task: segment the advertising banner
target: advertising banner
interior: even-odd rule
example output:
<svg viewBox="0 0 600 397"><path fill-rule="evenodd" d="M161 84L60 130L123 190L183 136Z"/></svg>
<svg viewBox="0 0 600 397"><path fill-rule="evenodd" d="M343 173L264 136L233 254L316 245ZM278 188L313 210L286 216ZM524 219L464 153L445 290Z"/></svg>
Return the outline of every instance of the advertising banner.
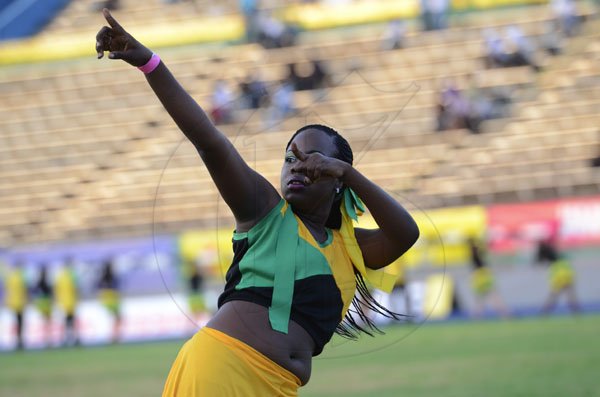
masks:
<svg viewBox="0 0 600 397"><path fill-rule="evenodd" d="M461 207L438 209L423 211L413 211L411 214L419 226L420 237L415 246L408 251L398 262L402 265L410 267L414 266L431 264L439 266L458 264L463 264L469 260L469 250L466 242L469 237L482 238L486 231L486 212L484 207L478 206ZM372 228L378 227L372 217L366 215L358 219L357 227Z"/></svg>
<svg viewBox="0 0 600 397"><path fill-rule="evenodd" d="M488 208L488 225L490 245L491 250L500 253L506 253L515 252L521 247L552 236L556 237L561 247L568 248L598 244L600 243L600 196L585 197L517 204L495 205Z"/></svg>

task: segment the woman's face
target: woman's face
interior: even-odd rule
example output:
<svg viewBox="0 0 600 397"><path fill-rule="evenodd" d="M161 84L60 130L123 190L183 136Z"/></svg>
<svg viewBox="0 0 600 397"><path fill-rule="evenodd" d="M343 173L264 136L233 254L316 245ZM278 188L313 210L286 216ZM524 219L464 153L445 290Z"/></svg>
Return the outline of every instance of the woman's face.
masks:
<svg viewBox="0 0 600 397"><path fill-rule="evenodd" d="M317 212L321 210L329 212L334 198L335 190L340 184L337 179L330 177L322 177L315 181L309 184L304 183L304 174L293 171L291 170L299 161L292 152L291 144L286 150L284 161L281 173L281 192L283 197L287 201L297 210L308 213ZM307 154L318 152L325 156L331 157L335 157L337 149L334 144L334 138L321 131L314 129L310 129L299 133L291 142L296 144L299 150Z"/></svg>

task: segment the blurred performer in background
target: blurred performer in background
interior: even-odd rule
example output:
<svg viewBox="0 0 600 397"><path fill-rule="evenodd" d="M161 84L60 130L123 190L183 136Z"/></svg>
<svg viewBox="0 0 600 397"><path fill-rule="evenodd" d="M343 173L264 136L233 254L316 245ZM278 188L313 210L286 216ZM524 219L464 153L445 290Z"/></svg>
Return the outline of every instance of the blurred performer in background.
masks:
<svg viewBox="0 0 600 397"><path fill-rule="evenodd" d="M113 271L113 263L109 260L104 263L103 272L98 284L99 294L100 301L101 301L113 318L112 343L117 343L119 338L121 325L120 301L119 290L119 283Z"/></svg>
<svg viewBox="0 0 600 397"><path fill-rule="evenodd" d="M509 311L503 301L496 289L493 275L488 266L486 250L482 246L480 241L473 237L470 237L467 242L469 246L472 270L471 279L471 285L476 297L475 307L473 313L473 317L479 317L483 314L486 303L490 303L493 307L495 311L503 317L509 317Z"/></svg>
<svg viewBox="0 0 600 397"><path fill-rule="evenodd" d="M68 259L58 274L55 284L55 297L57 303L64 315L64 326L63 345L79 345L79 336L76 321L76 308L78 299L78 295L76 279L71 259Z"/></svg>
<svg viewBox="0 0 600 397"><path fill-rule="evenodd" d="M47 347L52 343L52 326L51 322L52 308L53 292L49 282L48 283L47 266L43 264L40 268L38 281L33 288L33 293L35 306L41 315L43 323L42 326L43 342Z"/></svg>
<svg viewBox="0 0 600 397"><path fill-rule="evenodd" d="M569 307L573 313L577 313L580 309L578 301L576 296L574 284L574 271L569 261L559 251L555 236L550 236L549 238L539 241L537 250L536 261L543 264L549 265L550 293L542 309L543 314L547 314L555 307L559 297L563 292L566 294Z"/></svg>
<svg viewBox="0 0 600 397"><path fill-rule="evenodd" d="M28 291L23 269L23 264L19 262L13 265L9 270L5 280L5 284L4 288L5 294L5 306L15 315L16 331L16 349L19 350L23 349L24 345L24 339L23 335L24 327L24 318L23 313L28 300Z"/></svg>
<svg viewBox="0 0 600 397"><path fill-rule="evenodd" d="M206 313L206 306L204 294L204 276L200 270L198 264L192 262L188 264L188 288L189 286L188 297L189 307L193 317L193 319L199 326L204 321L204 317Z"/></svg>

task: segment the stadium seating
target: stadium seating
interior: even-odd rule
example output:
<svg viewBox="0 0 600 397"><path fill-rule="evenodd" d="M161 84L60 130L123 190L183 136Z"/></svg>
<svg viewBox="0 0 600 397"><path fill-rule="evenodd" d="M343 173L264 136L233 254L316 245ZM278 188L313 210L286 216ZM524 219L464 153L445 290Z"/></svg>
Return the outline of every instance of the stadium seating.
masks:
<svg viewBox="0 0 600 397"><path fill-rule="evenodd" d="M253 45L185 50L165 50L163 56L179 80L201 104L208 105L214 79L225 78L233 87L246 71L258 70L271 88L285 76L287 64L317 57L325 59L335 86L322 92L297 91L295 100L299 113L267 129L263 112L243 110L236 113L236 122L220 127L229 136L249 163L278 187L283 148L293 130L310 121L330 124L342 131L354 148L357 168L410 205L428 208L452 205L538 199L599 192L600 177L587 167L599 140L600 34L598 21L589 21L580 35L568 40L566 52L555 58L543 58L544 71L537 74L527 67L484 70L482 27L518 24L529 37L540 35L550 17L545 6L535 6L510 14L492 14L479 19L465 17L461 25L443 32L409 32L406 50L382 51L380 28L368 27L357 36L340 34L327 40L327 32L304 35L299 46L268 51ZM71 240L173 232L192 227L231 225L231 217L193 148L184 139L136 70L114 61L76 60L6 68L0 79L0 246L67 239ZM450 77L463 88L475 73L483 88L501 87L511 93L513 101L511 118L484 122L481 135L462 130L435 132L435 103L442 81ZM161 7L158 2L139 2L125 0L123 25L133 20L151 23L165 20L174 23L190 14L190 2ZM74 2L46 33L88 32L97 19L89 13L90 1ZM234 13L235 1L219 2L221 13Z"/></svg>

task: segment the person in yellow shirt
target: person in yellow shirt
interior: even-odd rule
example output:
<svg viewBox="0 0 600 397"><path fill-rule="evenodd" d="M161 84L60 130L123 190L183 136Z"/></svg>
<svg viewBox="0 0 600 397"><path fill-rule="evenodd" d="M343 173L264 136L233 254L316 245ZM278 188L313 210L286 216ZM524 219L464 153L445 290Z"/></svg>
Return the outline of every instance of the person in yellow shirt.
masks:
<svg viewBox="0 0 600 397"><path fill-rule="evenodd" d="M487 302L491 303L499 315L505 318L510 317L510 312L496 289L494 277L487 263L487 256L485 248L482 243L472 236L467 242L470 252L472 270L471 277L471 285L474 292L476 300L473 315L475 317L481 317L484 311L485 305Z"/></svg>
<svg viewBox="0 0 600 397"><path fill-rule="evenodd" d="M206 305L204 295L204 284L205 280L203 274L199 268L198 264L192 262L187 264L187 269L186 269L188 285L188 304L195 323L200 323L203 321L206 314Z"/></svg>
<svg viewBox="0 0 600 397"><path fill-rule="evenodd" d="M52 326L51 322L52 312L52 304L53 292L48 279L48 274L46 265L41 265L39 272L39 277L33 288L34 303L36 308L42 316L43 324L43 333L44 343L48 345L52 343Z"/></svg>
<svg viewBox="0 0 600 397"><path fill-rule="evenodd" d="M78 299L77 283L75 273L72 265L72 261L69 258L58 274L55 283L55 294L56 302L64 314L64 318L65 324L63 342L64 345L79 345L79 335L76 322L76 310Z"/></svg>
<svg viewBox="0 0 600 397"><path fill-rule="evenodd" d="M571 263L565 255L560 252L559 246L556 235L552 235L538 242L536 258L537 262L549 266L549 274L550 292L542 309L542 314L549 314L555 307L561 294L566 294L567 302L572 313L579 313L580 307L575 290L575 272Z"/></svg>
<svg viewBox="0 0 600 397"><path fill-rule="evenodd" d="M16 322L16 336L17 340L16 347L18 350L23 349L24 345L23 331L24 329L24 322L23 313L28 300L28 293L26 281L23 269L23 264L19 262L13 265L9 270L5 280L5 304L8 309L14 313Z"/></svg>
<svg viewBox="0 0 600 397"><path fill-rule="evenodd" d="M119 339L121 327L121 314L120 305L119 282L113 269L113 264L111 260L107 260L103 265L102 275L98 283L99 299L113 318L112 343L117 343Z"/></svg>

